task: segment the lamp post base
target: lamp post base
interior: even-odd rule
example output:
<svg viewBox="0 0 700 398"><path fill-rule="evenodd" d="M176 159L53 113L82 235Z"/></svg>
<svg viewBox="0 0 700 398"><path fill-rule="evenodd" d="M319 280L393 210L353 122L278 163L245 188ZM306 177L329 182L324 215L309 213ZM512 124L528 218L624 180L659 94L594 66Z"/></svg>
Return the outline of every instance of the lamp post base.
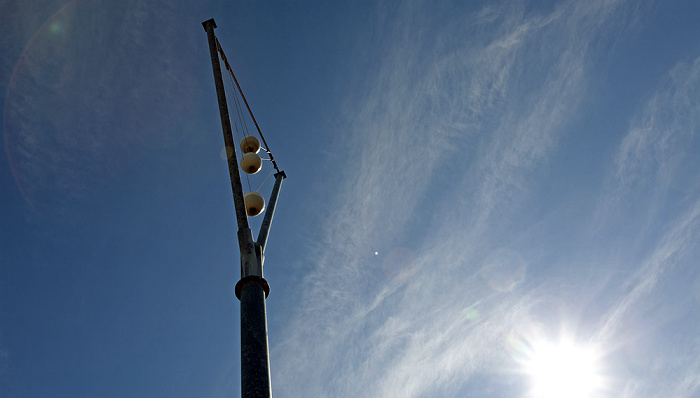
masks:
<svg viewBox="0 0 700 398"><path fill-rule="evenodd" d="M268 348L268 342L265 299L267 293L261 284L252 281L241 285L240 293L241 337L241 381L243 398L271 398L271 387Z"/></svg>

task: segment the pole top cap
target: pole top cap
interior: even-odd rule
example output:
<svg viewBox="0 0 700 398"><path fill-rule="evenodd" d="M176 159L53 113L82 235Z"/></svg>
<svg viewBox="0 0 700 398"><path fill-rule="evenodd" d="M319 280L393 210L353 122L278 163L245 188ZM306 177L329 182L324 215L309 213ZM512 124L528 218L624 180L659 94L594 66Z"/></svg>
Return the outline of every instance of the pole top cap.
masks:
<svg viewBox="0 0 700 398"><path fill-rule="evenodd" d="M202 24L205 30L207 29L208 25L210 25L214 28L218 27L217 26L213 18L210 19L206 21L202 22Z"/></svg>
<svg viewBox="0 0 700 398"><path fill-rule="evenodd" d="M278 175L281 175L283 179L287 178L286 173L283 171L279 171L279 172L274 174L274 176L276 179Z"/></svg>

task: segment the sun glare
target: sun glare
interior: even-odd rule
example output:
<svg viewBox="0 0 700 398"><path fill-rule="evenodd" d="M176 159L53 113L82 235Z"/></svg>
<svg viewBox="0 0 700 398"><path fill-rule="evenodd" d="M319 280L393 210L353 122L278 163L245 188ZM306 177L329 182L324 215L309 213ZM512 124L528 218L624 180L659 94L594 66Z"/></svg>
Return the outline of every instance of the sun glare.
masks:
<svg viewBox="0 0 700 398"><path fill-rule="evenodd" d="M533 396L537 398L592 398L594 393L601 388L601 378L599 374L598 355L593 349L575 345L572 341L561 341L555 344L544 342L533 344L530 358L525 363L525 371L531 378Z"/></svg>

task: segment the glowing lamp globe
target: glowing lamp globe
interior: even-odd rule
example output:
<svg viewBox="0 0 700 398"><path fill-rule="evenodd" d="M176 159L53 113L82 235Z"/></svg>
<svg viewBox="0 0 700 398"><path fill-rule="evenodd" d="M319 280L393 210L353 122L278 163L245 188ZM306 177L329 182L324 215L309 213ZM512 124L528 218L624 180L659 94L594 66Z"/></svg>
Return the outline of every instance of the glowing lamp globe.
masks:
<svg viewBox="0 0 700 398"><path fill-rule="evenodd" d="M250 135L246 136L241 140L240 145L243 153L258 153L261 148L261 144L259 140L254 136Z"/></svg>
<svg viewBox="0 0 700 398"><path fill-rule="evenodd" d="M250 174L254 174L261 170L262 164L262 159L255 153L250 152L244 154L241 159L241 165L240 163L241 168L245 173Z"/></svg>
<svg viewBox="0 0 700 398"><path fill-rule="evenodd" d="M260 214L264 210L265 206L265 201L262 195L256 192L249 192L244 195L244 201L246 212L248 216L256 216Z"/></svg>

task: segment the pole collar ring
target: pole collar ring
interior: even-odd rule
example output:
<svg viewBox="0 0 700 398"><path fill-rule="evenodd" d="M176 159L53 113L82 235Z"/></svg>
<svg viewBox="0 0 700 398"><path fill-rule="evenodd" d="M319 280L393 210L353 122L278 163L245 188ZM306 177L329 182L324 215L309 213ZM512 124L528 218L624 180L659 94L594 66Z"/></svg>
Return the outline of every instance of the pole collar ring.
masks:
<svg viewBox="0 0 700 398"><path fill-rule="evenodd" d="M270 291L270 287L267 281L263 278L256 276L253 275L244 277L238 281L235 287L235 292L236 296L240 301L241 295L242 288L251 283L260 285L265 293L265 299L269 296Z"/></svg>

